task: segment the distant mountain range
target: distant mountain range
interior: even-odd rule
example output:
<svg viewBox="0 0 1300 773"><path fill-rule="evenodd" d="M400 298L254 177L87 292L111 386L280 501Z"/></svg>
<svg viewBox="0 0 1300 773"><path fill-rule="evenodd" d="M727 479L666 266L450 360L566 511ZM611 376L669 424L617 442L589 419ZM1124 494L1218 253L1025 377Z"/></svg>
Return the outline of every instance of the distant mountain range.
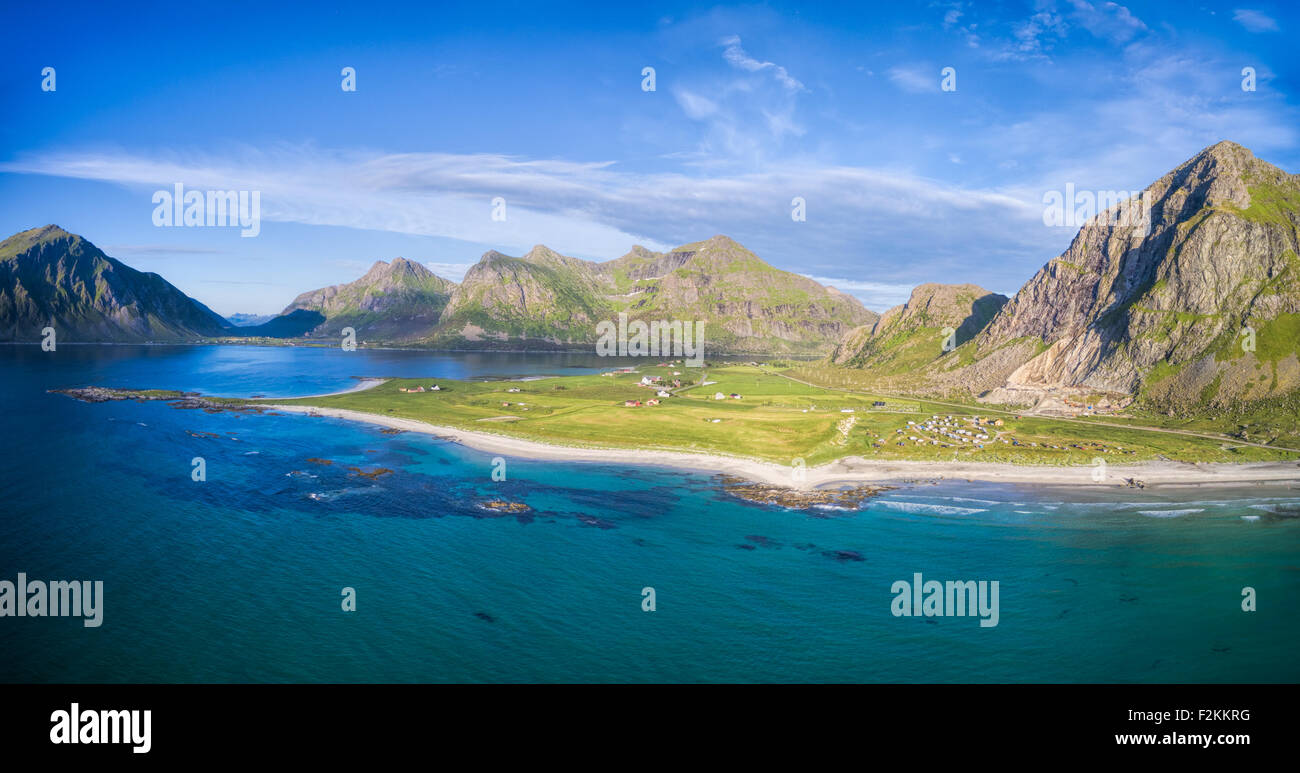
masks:
<svg viewBox="0 0 1300 773"><path fill-rule="evenodd" d="M729 238L721 236L660 254L637 247L621 258L600 263L563 256L539 244L521 258L488 251L458 285L409 260L378 261L357 281L301 293L277 316L263 320L223 319L155 274L140 273L107 256L83 238L51 225L12 236L0 249L0 340L35 341L43 327L53 324L63 341L176 341L236 337L338 339L343 328L353 328L359 341L453 349L574 349L595 346L597 324L626 312L631 320L703 320L710 352L766 352L823 353L850 329L873 322L877 316L852 297L801 276L774 268Z"/></svg>
<svg viewBox="0 0 1300 773"><path fill-rule="evenodd" d="M138 272L54 225L23 232L0 243L0 340L35 341L49 324L67 341L174 341L259 336L332 340L350 326L360 341L453 349L584 349L595 344L597 324L626 312L632 320L705 320L708 352L825 354L831 364L860 369L883 387L921 394L959 393L994 402L1024 404L1061 392L1137 396L1162 409L1216 406L1300 393L1300 178L1263 162L1239 145L1220 141L1149 186L1150 222L1137 224L1110 217L1134 205L1131 201L1086 222L1064 254L1048 262L1011 300L974 285L924 284L914 290L907 303L877 315L843 292L770 265L730 238L718 236L659 254L638 246L614 261L594 262L565 256L539 244L520 258L489 251L455 284L406 259L377 262L357 281L302 293L275 318L225 320L154 274Z"/></svg>
<svg viewBox="0 0 1300 773"><path fill-rule="evenodd" d="M259 325L274 319L276 315L262 315L247 313L238 313L226 316L226 318L232 325L239 327L246 327Z"/></svg>
<svg viewBox="0 0 1300 773"><path fill-rule="evenodd" d="M710 352L769 352L823 353L848 331L877 317L853 297L799 275L774 268L728 237L718 236L659 254L638 246L619 259L598 263L567 257L539 245L520 258L489 251L468 272L451 297L436 328L425 343L450 348L530 345L556 349L595 343L597 323L627 313L632 320L703 320Z"/></svg>

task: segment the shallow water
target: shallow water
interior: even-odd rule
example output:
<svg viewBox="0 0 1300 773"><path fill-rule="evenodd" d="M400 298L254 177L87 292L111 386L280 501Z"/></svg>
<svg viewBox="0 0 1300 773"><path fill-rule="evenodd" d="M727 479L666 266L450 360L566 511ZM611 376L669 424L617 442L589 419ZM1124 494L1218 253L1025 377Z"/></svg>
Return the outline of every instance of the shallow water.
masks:
<svg viewBox="0 0 1300 773"><path fill-rule="evenodd" d="M507 459L507 481L493 482L491 455L415 433L384 435L379 428L332 419L176 410L163 403L84 404L44 390L83 385L175 388L227 395L303 395L347 388L360 376L495 378L594 372L610 362L580 355L463 354L302 348L62 346L56 351L0 346L6 462L0 470L0 578L104 580L104 623L95 629L69 618L0 618L0 679L7 681L870 681L1295 682L1300 674L1292 649L1300 630L1300 490L1255 487L1104 492L964 482L899 487L857 511L795 512L741 502L726 495L711 476L664 469ZM977 617L895 617L890 586L919 572L927 579L999 581L999 624L982 628ZM527 502L533 512L518 517L489 513L478 505L493 498ZM348 465L396 471L372 480L348 474ZM357 589L357 612L339 609L343 587ZM191 459L206 459L207 481L191 481ZM1259 611L1242 612L1242 588L1256 592ZM641 610L645 587L656 589L656 612Z"/></svg>

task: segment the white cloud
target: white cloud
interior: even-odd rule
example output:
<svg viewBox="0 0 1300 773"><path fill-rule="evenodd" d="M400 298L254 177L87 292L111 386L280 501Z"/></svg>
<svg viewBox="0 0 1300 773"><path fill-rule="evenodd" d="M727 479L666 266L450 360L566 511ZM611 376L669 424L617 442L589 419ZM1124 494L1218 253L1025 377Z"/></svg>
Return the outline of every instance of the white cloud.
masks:
<svg viewBox="0 0 1300 773"><path fill-rule="evenodd" d="M825 285L831 286L856 297L869 309L880 312L901 304L909 299L914 285L910 283L886 283L827 277L808 274L803 274L808 278Z"/></svg>
<svg viewBox="0 0 1300 773"><path fill-rule="evenodd" d="M1233 19L1249 32L1258 33L1279 31L1279 26L1275 19L1257 10L1245 9L1235 9Z"/></svg>
<svg viewBox="0 0 1300 773"><path fill-rule="evenodd" d="M694 120L703 120L718 115L720 111L716 102L685 88L674 88L673 93L676 100L687 116Z"/></svg>
<svg viewBox="0 0 1300 773"><path fill-rule="evenodd" d="M1037 249L1015 233L1022 231L1039 240L1041 205L1036 198L1019 198L1002 191L967 189L895 170L787 162L741 173L694 176L676 172L644 174L622 171L610 163L523 159L504 155L425 153L381 154L284 147L274 151L248 151L220 158L200 153L168 156L90 153L33 154L0 166L1 171L95 180L118 184L138 192L142 219L152 211L151 192L181 181L190 189L261 190L262 221L325 225L451 238L519 254L540 242L563 253L593 259L617 258L635 243L660 251L718 233L731 235L784 269L810 272L817 266L845 265L844 257L860 254L865 239L878 253L895 254L922 249L937 257L965 254L973 241L1001 245L1003 249ZM933 281L934 267L918 263L893 267L891 279ZM795 224L790 217L791 198L797 195L807 200L808 222ZM498 195L507 201L507 222L492 222L490 201ZM447 261L434 271L454 280L462 264Z"/></svg>
<svg viewBox="0 0 1300 773"><path fill-rule="evenodd" d="M769 61L759 61L747 54L741 46L741 40L739 36L734 35L723 39L720 44L726 46L723 56L732 66L751 72L759 72L767 70L771 70L775 78L787 89L791 91L802 91L806 90L802 83L790 75L785 68Z"/></svg>
<svg viewBox="0 0 1300 773"><path fill-rule="evenodd" d="M463 281L465 274L476 264L472 263L457 263L435 262L429 261L424 263L425 267L440 277L459 283Z"/></svg>
<svg viewBox="0 0 1300 773"><path fill-rule="evenodd" d="M1119 44L1126 43L1141 32L1147 30L1147 26L1125 7L1113 2L1106 2L1095 5L1084 0L1070 0L1074 8L1071 18L1095 36Z"/></svg>
<svg viewBox="0 0 1300 773"><path fill-rule="evenodd" d="M890 80L902 90L912 93L934 92L939 90L940 78L938 68L928 68L924 65L895 66L886 72Z"/></svg>

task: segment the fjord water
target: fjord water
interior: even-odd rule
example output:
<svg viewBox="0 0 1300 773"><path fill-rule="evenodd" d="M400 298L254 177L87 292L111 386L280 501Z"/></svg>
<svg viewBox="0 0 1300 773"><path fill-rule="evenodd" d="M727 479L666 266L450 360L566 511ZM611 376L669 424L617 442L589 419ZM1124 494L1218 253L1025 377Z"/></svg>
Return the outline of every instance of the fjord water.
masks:
<svg viewBox="0 0 1300 773"><path fill-rule="evenodd" d="M66 345L51 353L32 346L0 346L5 461L0 471L0 579L103 580L103 625L88 629L76 618L0 618L0 680L45 682L480 681L1295 682L1300 675L1293 649L1300 631L1300 492L1290 488L1162 491L1051 489L971 483L902 486L857 511L789 511L730 499L707 473L509 459L507 481L493 482L491 455L415 433L386 435L373 427L331 419L176 410L161 402L86 404L45 390L85 385L174 388L224 395L302 396L348 388L360 375L489 378L592 372L609 362L577 355L463 354L337 349ZM999 580L999 624L985 628L973 617L894 617L890 586L919 572L927 580ZM530 517L492 517L474 505L495 497L528 503ZM382 466L397 472L372 481L347 475L346 465ZM1249 585L1258 594L1258 612L1242 612L1240 591ZM191 481L191 458L206 458L207 482ZM344 586L357 589L357 612L339 608ZM642 588L656 590L657 611L642 611Z"/></svg>

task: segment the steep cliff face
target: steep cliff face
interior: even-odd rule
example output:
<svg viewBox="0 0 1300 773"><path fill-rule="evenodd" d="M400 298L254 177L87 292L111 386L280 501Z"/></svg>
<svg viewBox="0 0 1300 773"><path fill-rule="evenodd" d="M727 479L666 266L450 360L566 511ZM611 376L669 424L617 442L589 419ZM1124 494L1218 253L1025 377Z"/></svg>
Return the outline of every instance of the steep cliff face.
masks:
<svg viewBox="0 0 1300 773"><path fill-rule="evenodd" d="M140 272L106 255L93 244L54 225L18 233L0 244L0 341L40 341L42 328L54 326L58 342L87 342L183 341L221 334L231 327L223 318L177 289L157 274Z"/></svg>
<svg viewBox="0 0 1300 773"><path fill-rule="evenodd" d="M887 310L874 325L851 331L834 350L830 358L835 364L870 370L880 378L897 377L912 378L914 373L944 354L946 345L951 348L970 340L983 329L1007 301L1006 297L972 284L952 285L930 283L917 286L906 303Z"/></svg>
<svg viewBox="0 0 1300 773"><path fill-rule="evenodd" d="M704 320L708 351L823 352L850 329L876 318L855 299L808 279L771 266L731 239L720 236L660 254L636 246L622 258L600 263L565 257L540 245L519 259L489 251L466 276L444 313L434 342L455 345L570 346L595 343L597 323L627 312L630 320Z"/></svg>
<svg viewBox="0 0 1300 773"><path fill-rule="evenodd" d="M1143 395L1158 405L1226 404L1286 393L1300 386L1300 259L1300 179L1257 159L1246 149L1228 141L1209 147L1150 186L1150 226L1114 223L1103 215L1083 226L1066 252L1043 267L972 342L939 360L929 371L938 385L968 389L991 399L1026 401L1047 390L1068 388Z"/></svg>
<svg viewBox="0 0 1300 773"><path fill-rule="evenodd" d="M600 320L609 318L613 307L604 296L604 284L595 264L561 255L539 244L522 257L512 257L491 250L468 272L447 306L435 337L438 343L497 344L559 346L595 340L595 326Z"/></svg>
<svg viewBox="0 0 1300 773"><path fill-rule="evenodd" d="M324 319L310 329L308 336L337 336L343 327L353 327L361 340L400 341L427 336L437 323L455 287L454 283L439 277L420 264L398 257L391 262L377 261L366 274L354 282L322 288L301 294L282 312L281 320L296 311L318 312ZM299 313L298 318L312 319Z"/></svg>

